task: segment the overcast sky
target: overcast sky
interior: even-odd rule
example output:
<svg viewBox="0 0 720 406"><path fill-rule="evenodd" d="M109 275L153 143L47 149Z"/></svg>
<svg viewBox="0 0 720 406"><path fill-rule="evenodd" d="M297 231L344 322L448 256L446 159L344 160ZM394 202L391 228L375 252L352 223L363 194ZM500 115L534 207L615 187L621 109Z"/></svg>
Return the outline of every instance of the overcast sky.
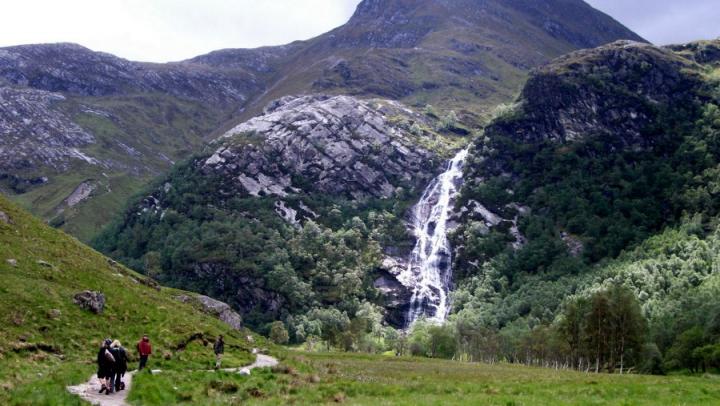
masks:
<svg viewBox="0 0 720 406"><path fill-rule="evenodd" d="M360 0L4 0L0 17L0 46L34 43L61 42L75 42L95 50L109 52L128 59L161 62L185 59L217 49L283 44L298 39L307 39L327 31L347 21ZM720 37L720 0L588 0L591 4L611 15L652 42L662 44Z"/></svg>

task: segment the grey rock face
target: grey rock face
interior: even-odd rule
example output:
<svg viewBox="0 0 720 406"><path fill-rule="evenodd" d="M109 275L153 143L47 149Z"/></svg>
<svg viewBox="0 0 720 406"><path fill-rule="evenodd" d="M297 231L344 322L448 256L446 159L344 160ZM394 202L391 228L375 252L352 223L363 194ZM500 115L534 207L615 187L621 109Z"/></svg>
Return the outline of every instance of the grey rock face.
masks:
<svg viewBox="0 0 720 406"><path fill-rule="evenodd" d="M512 134L514 138L526 142L539 142L546 140L562 143L573 142L589 135L605 135L610 139L620 140L630 148L641 150L651 145L654 140L643 138L641 134L644 128L652 124L656 118L658 107L687 104L693 97L690 90L698 86L700 80L683 68L690 68L690 61L666 49L658 48L648 44L628 41L618 41L598 48L573 52L534 72L522 91L519 107L515 114L523 118L515 120L497 121L489 127L486 132L490 138L496 132Z"/></svg>
<svg viewBox="0 0 720 406"><path fill-rule="evenodd" d="M415 188L426 185L436 171L440 160L431 152L419 147L409 131L390 121L401 116L407 121L424 122L425 118L412 112L396 102L384 101L364 101L346 96L304 96L284 98L273 103L265 110L266 114L252 119L235 127L217 141L222 144L203 164L203 170L235 179L238 188L253 196L268 195L285 196L312 185L312 191L345 196L356 199L391 197L397 187Z"/></svg>
<svg viewBox="0 0 720 406"><path fill-rule="evenodd" d="M183 63L155 64L129 61L106 53L96 52L75 44L60 43L9 47L0 49L0 78L10 83L50 91L85 96L102 96L142 92L160 92L179 97L201 101L221 106L239 103L247 99L247 94L256 91L259 87L251 72L236 70L229 72L225 70L187 62Z"/></svg>
<svg viewBox="0 0 720 406"><path fill-rule="evenodd" d="M234 329L239 330L242 328L242 317L227 304L203 295L198 295L197 299L203 306L207 312L214 314L222 321L229 325Z"/></svg>
<svg viewBox="0 0 720 406"><path fill-rule="evenodd" d="M96 142L94 136L80 127L58 109L53 108L53 104L66 99L63 95L35 89L23 88L0 87L0 171L11 171L44 165L59 169L67 169L73 159L95 164L101 164L97 160L83 153L78 149Z"/></svg>
<svg viewBox="0 0 720 406"><path fill-rule="evenodd" d="M74 303L78 305L83 309L88 310L96 314L100 314L103 312L105 304L105 296L102 292L92 291L87 290L82 292L77 293L74 297Z"/></svg>
<svg viewBox="0 0 720 406"><path fill-rule="evenodd" d="M399 281L398 276L408 265L402 260L395 258L388 257L383 260L382 266L377 272L377 277L372 285L382 294L383 300L383 307L387 310L386 321L390 324L399 328L407 326L407 317L413 293L413 288L405 285Z"/></svg>

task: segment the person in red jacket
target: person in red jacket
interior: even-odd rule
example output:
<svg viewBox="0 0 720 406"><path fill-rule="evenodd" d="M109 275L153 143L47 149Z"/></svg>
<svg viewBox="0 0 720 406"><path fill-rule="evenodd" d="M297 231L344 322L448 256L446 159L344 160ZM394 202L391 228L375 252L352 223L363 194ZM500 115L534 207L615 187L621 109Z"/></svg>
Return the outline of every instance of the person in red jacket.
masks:
<svg viewBox="0 0 720 406"><path fill-rule="evenodd" d="M149 339L147 335L143 335L142 339L137 343L137 350L140 357L140 361L138 370L142 370L146 365L149 356L152 352L152 347Z"/></svg>

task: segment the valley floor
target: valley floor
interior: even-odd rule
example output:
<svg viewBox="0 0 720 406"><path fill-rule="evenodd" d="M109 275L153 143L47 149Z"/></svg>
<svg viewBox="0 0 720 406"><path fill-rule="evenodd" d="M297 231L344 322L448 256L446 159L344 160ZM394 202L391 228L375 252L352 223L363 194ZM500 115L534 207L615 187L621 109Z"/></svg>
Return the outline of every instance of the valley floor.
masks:
<svg viewBox="0 0 720 406"><path fill-rule="evenodd" d="M303 364L315 371L318 383L301 385L285 393L263 399L274 404L297 403L335 403L366 405L447 405L452 404L489 405L720 405L720 377L709 375L695 377L687 376L671 376L615 375L574 372L504 364L492 365L417 358L403 358L350 354L290 353L285 362Z"/></svg>

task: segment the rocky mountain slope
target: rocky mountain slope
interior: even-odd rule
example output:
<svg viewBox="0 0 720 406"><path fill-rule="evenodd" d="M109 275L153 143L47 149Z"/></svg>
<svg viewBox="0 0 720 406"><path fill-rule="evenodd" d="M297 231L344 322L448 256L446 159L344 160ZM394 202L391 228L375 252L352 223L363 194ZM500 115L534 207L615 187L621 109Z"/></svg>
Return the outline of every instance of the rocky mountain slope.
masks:
<svg viewBox="0 0 720 406"><path fill-rule="evenodd" d="M260 113L269 102L287 95L323 93L399 99L421 111L429 103L440 117L455 109L464 123L472 125L486 118L494 105L512 99L529 69L570 50L597 45L617 39L641 39L631 31L579 0L455 1L427 0L397 1L364 0L348 23L314 39L276 47L220 50L179 63L155 64L129 61L72 44L25 45L0 49L0 162L0 190L46 219L85 240L93 236L140 186L204 146L205 141Z"/></svg>
<svg viewBox="0 0 720 406"><path fill-rule="evenodd" d="M11 47L0 50L0 156L0 189L34 211L83 239L88 239L108 221L109 215L122 207L122 202L140 185L168 169L176 161L182 159L204 144L204 137L225 120L260 87L257 73L237 67L233 71L192 64L147 64L128 61L71 44L52 44ZM78 188L92 191L77 194Z"/></svg>
<svg viewBox="0 0 720 406"><path fill-rule="evenodd" d="M459 209L461 225L454 235L456 280L461 287L458 293L457 312L469 308L486 323L501 327L517 320L530 323L552 320L564 298L589 285L604 283L596 264L619 255L667 227L674 227L694 218L700 229L712 230L720 207L713 184L720 152L717 142L720 96L717 41L662 48L640 43L621 41L597 48L570 53L533 72L519 99L488 126L483 135L474 142L467 163L466 181ZM657 294L670 301L671 293L639 284L635 293L644 301ZM696 287L708 275L699 267L691 285Z"/></svg>
<svg viewBox="0 0 720 406"><path fill-rule="evenodd" d="M0 196L0 275L3 281L0 291L0 310L3 316L0 344L0 402L4 404L76 404L80 400L69 393L64 386L84 382L97 371L94 361L101 340L107 337L120 340L129 351L131 369L136 363L134 344L143 334L148 334L155 348L149 364L168 373L208 367L212 352L202 344L221 334L225 334L227 366L248 365L253 357L250 351L253 345L264 345L264 341L239 325L239 316L216 301L190 293L166 288L96 252L62 232L49 227Z"/></svg>
<svg viewBox="0 0 720 406"><path fill-rule="evenodd" d="M272 104L264 114L235 127L212 144L214 150L176 168L99 238L96 245L105 252L169 284L195 290L227 301L242 311L256 325L281 317L338 309L350 318L378 294L372 286L374 271L382 259L381 246L407 249L404 245L412 246L402 221L407 208L439 170L453 144L467 142L456 134L437 132L435 119L413 112L397 102L376 99L361 100L346 96L308 96L284 98Z"/></svg>
<svg viewBox="0 0 720 406"><path fill-rule="evenodd" d="M530 69L574 49L598 46L619 39L642 40L639 36L612 19L579 0L508 1L382 0L365 0L359 4L355 13L345 25L308 41L295 43L272 52L269 64L276 72L269 87L246 107L245 119L257 113L270 101L288 94L315 92L391 98L422 109L428 103L447 111L454 109L468 122L475 123L487 117L494 106L513 97ZM223 54L227 59L236 52L239 60L247 50L225 50ZM199 62L208 57L199 57L191 61Z"/></svg>

